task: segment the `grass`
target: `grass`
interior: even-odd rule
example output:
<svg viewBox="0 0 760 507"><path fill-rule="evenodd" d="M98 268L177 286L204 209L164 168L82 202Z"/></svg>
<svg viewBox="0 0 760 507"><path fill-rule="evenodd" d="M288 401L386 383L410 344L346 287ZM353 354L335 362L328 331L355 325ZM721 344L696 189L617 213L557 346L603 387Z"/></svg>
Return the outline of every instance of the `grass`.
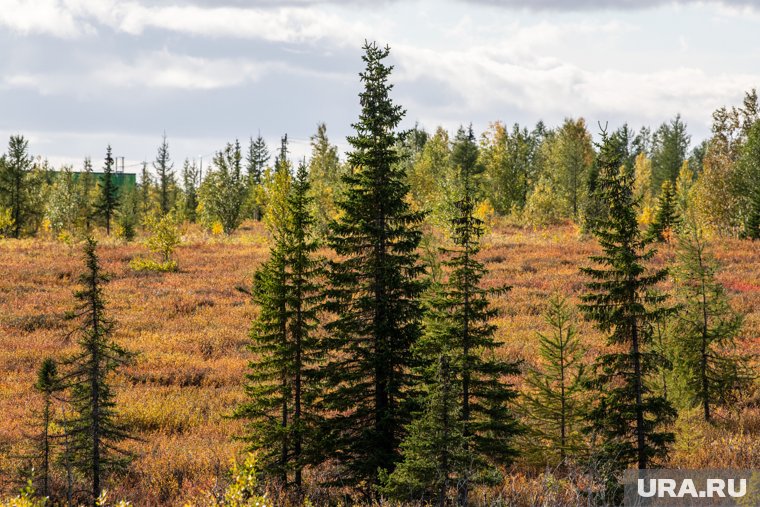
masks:
<svg viewBox="0 0 760 507"><path fill-rule="evenodd" d="M114 276L105 290L110 316L117 320L117 340L138 355L135 364L125 369L116 381L121 415L140 439L128 444L137 456L128 473L108 485L112 498L124 498L138 505L183 505L186 500L201 499L225 480L225 472L243 447L231 437L241 432L241 422L224 418L243 397L242 385L248 359L247 334L255 309L237 286L249 286L254 269L267 257L267 243L263 226L248 223L231 237L209 237L191 227L174 255L182 270L175 272L135 272L129 262L145 252L142 246L103 238L99 251L104 268ZM72 293L83 264L78 248L46 240L26 239L18 241L0 240L0 428L0 497L16 492L13 452L22 440L37 399L32 389L36 369L45 356L59 357L73 351L76 344L67 338L70 323L62 317L73 305ZM513 285L512 291L496 300L500 354L534 365L537 360L535 331L547 331L541 316L549 296L556 291L569 295L574 303L584 284L578 269L598 247L570 225L536 231L500 224L486 238L481 257L491 270L484 283L490 286ZM760 468L760 399L749 394L740 406L718 412L718 423L706 427L693 415L683 414L675 426L679 441L674 448L669 466L711 468ZM742 335L743 350L760 354L760 253L757 243L724 238L713 246L723 267L720 276L736 309L746 314ZM523 467L501 487L498 494L515 499L516 504L530 505L550 481L556 503L573 496L561 481ZM603 338L588 323L580 322L578 332L593 355L604 348ZM673 256L672 247L664 247L654 262L663 263Z"/></svg>

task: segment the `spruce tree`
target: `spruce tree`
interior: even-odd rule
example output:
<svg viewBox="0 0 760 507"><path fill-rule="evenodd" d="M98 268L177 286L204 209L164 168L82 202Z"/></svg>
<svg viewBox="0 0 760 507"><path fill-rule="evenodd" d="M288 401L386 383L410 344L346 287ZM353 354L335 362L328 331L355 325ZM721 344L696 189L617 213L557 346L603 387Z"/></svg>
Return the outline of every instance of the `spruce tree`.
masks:
<svg viewBox="0 0 760 507"><path fill-rule="evenodd" d="M452 491L465 481L470 480L469 474L473 457L467 448L461 417L461 408L457 397L462 384L456 381L451 364L452 350L442 351L435 365L434 375L427 387L423 412L409 425L409 433L400 447L403 458L381 489L382 493L393 498L427 504L433 503L439 507L448 506Z"/></svg>
<svg viewBox="0 0 760 507"><path fill-rule="evenodd" d="M109 145L107 150L102 178L99 183L100 185L100 193L98 205L98 210L105 222L107 236L110 235L111 225L111 221L119 204L119 190L113 178L113 170L114 160L112 156L111 146Z"/></svg>
<svg viewBox="0 0 760 507"><path fill-rule="evenodd" d="M203 205L206 218L210 221L218 221L222 226L225 233L230 234L239 226L243 218L242 209L246 193L246 184L244 175L242 171L242 157L240 145L237 140L234 144L228 142L225 148L214 156L213 163L215 167L204 180L199 190L199 200Z"/></svg>
<svg viewBox="0 0 760 507"><path fill-rule="evenodd" d="M586 375L583 360L586 350L582 345L576 333L573 314L566 299L555 295L550 299L545 319L551 330L551 334L538 333L539 355L543 363L541 368L529 371L525 381L531 390L525 395L531 437L538 437L547 457L547 465L565 465L568 458L578 453L582 446L581 434L584 405L582 397L585 389Z"/></svg>
<svg viewBox="0 0 760 507"><path fill-rule="evenodd" d="M259 195L264 176L266 165L270 158L269 150L260 132L256 139L250 138L248 152L246 156L247 186L248 202L247 207L248 211L255 220L259 221L262 217L262 207L258 200Z"/></svg>
<svg viewBox="0 0 760 507"><path fill-rule="evenodd" d="M742 317L731 308L723 286L716 280L718 264L709 251L703 229L695 217L693 212L689 212L678 234L677 264L674 275L677 286L676 290L681 306L671 328L675 350L676 374L682 379L688 403L701 406L705 421L711 421L714 406L731 404L735 395L742 387L747 387L751 378L751 370L748 365L748 357L738 352L735 341L742 324Z"/></svg>
<svg viewBox="0 0 760 507"><path fill-rule="evenodd" d="M70 371L63 377L65 385L70 391L70 401L75 414L73 419L67 423L66 432L70 440L69 457L74 468L79 470L90 483L90 504L96 507L96 500L102 491L105 478L110 473L123 468L129 460L129 454L119 447L119 443L129 437L126 428L116 420L116 408L110 380L115 371L130 360L131 355L113 340L114 322L106 316L103 285L108 279L102 272L96 252L96 242L88 237L84 247L86 270L78 279L82 287L73 294L78 303L70 318L78 320L79 352L66 361Z"/></svg>
<svg viewBox="0 0 760 507"><path fill-rule="evenodd" d="M198 167L194 160L192 163L186 159L184 163L182 175L184 191L184 214L188 221L192 222L196 222L196 212L198 204L198 188L200 181L200 176Z"/></svg>
<svg viewBox="0 0 760 507"><path fill-rule="evenodd" d="M309 186L305 164L301 163L286 200L287 219L270 227L274 243L270 251L270 257L254 276L253 300L261 310L252 330L250 350L257 356L251 363L246 390L250 400L237 409L235 416L249 420L248 433L243 437L250 445L251 449L264 452L264 470L278 478L285 487L292 484L299 492L302 486L302 469L313 460L315 453L315 432L319 420L314 404L318 390L315 373L320 356L315 335L318 304L322 296L319 283L322 262L315 255L318 246L312 237L313 221L310 210Z"/></svg>
<svg viewBox="0 0 760 507"><path fill-rule="evenodd" d="M248 153L246 159L246 164L247 174L249 181L249 185L260 185L262 181L263 173L270 156L266 143L260 133L256 139L251 138L250 140Z"/></svg>
<svg viewBox="0 0 760 507"><path fill-rule="evenodd" d="M166 134L164 133L162 138L162 142L158 149L156 158L153 164L155 170L158 178L159 204L161 214L166 214L173 206L173 202L172 195L175 185L173 167L173 163L170 162L170 158Z"/></svg>
<svg viewBox="0 0 760 507"><path fill-rule="evenodd" d="M633 464L643 470L666 456L668 444L674 442L673 434L661 428L675 417L675 411L664 398L653 393L646 379L668 361L649 346L653 324L673 312L665 306L665 296L654 291L655 286L667 277L667 269L649 271L646 266L656 251L650 247L651 240L640 233L633 196L633 174L621 167L608 151L615 148L604 134L599 160L616 162L601 167L599 186L608 217L604 223L597 223L593 231L602 249L602 254L590 257L598 266L580 268L590 280L586 284L588 292L582 296L581 308L587 318L596 323L599 329L607 335L611 351L601 355L596 361L593 385L599 390L598 403L592 408L589 416L593 430L603 438L603 451L621 467Z"/></svg>
<svg viewBox="0 0 760 507"><path fill-rule="evenodd" d="M37 380L34 385L34 389L39 392L42 397L42 407L37 425L38 432L32 436L33 454L34 477L33 482L42 498L51 495L50 486L51 465L53 460L53 442L55 435L51 433L54 420L54 410L53 405L55 394L61 389L61 385L56 362L51 358L46 358L38 368Z"/></svg>
<svg viewBox="0 0 760 507"><path fill-rule="evenodd" d="M33 159L28 152L28 141L22 136L11 136L8 145L8 152L2 159L0 166L0 205L9 209L12 221L11 236L19 239L33 214L31 193L33 189L32 173Z"/></svg>
<svg viewBox="0 0 760 507"><path fill-rule="evenodd" d="M83 171L81 172L77 181L79 192L79 202L80 208L79 213L79 217L84 229L85 233L89 233L91 229L92 221L95 216L95 196L93 195L96 182L93 173L92 163L90 157L85 157L83 165Z"/></svg>
<svg viewBox="0 0 760 507"><path fill-rule="evenodd" d="M412 409L411 347L420 334L421 309L419 299L424 287L420 277L423 272L416 250L421 240L420 224L424 216L410 210L406 199L408 188L397 150L400 134L395 131L405 112L388 95L393 86L387 81L393 68L383 63L390 50L365 42L363 59L367 67L360 75L365 88L360 94L361 114L354 127L356 134L347 138L353 149L347 157L352 172L343 176L345 192L338 201L339 218L332 223L329 244L337 255L329 274L328 306L336 318L326 325L330 361L323 369L331 389L325 396L325 403L330 415L332 454L340 466L341 482L357 486L364 483L364 493L370 493L381 470L391 471L398 458L398 448Z"/></svg>
<svg viewBox="0 0 760 507"><path fill-rule="evenodd" d="M309 164L309 177L313 199L313 204L318 230L323 233L327 231L328 224L335 216L337 211L335 203L336 196L341 192L341 165L339 160L337 146L332 145L327 137L326 124L319 123L316 134L311 137L311 156Z"/></svg>
<svg viewBox="0 0 760 507"><path fill-rule="evenodd" d="M143 162L141 173L139 188L140 194L140 214L142 218L149 216L153 207L152 200L153 190L154 184L146 162Z"/></svg>
<svg viewBox="0 0 760 507"><path fill-rule="evenodd" d="M648 234L657 241L666 241L670 236L678 221L677 203L674 186L669 179L663 182L660 193L657 199L656 209L654 218L648 230Z"/></svg>
<svg viewBox="0 0 760 507"><path fill-rule="evenodd" d="M476 258L480 249L479 240L483 232L483 222L475 216L477 180L483 169L477 163L478 151L472 128L459 130L452 151L452 162L458 173L461 198L454 203L456 212L450 223L453 248L443 251L450 257L442 264L450 271L446 283L433 285L424 322L425 332L414 349L422 368L420 376L428 386L423 404L425 408L421 419L413 423L409 436L402 446L403 461L390 477L389 491L408 489L415 484L445 503L448 498L448 486L456 484L456 498L459 505L467 505L471 484L498 479L498 468L510 463L516 453L511 440L520 431L508 405L517 394L505 378L518 372L517 365L497 358L494 353L499 344L494 338L496 327L491 321L496 315L496 310L490 307L488 296L506 292L509 288L487 289L479 287L486 269ZM442 431L451 441L443 448L438 448ZM426 454L429 458L424 468L422 459ZM438 470L440 475L431 472Z"/></svg>

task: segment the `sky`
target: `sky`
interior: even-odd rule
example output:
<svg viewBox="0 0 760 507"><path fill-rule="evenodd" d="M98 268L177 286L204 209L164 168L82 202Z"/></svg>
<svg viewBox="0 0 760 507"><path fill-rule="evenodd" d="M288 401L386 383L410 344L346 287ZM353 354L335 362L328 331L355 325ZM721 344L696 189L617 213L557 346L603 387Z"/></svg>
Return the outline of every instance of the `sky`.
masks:
<svg viewBox="0 0 760 507"><path fill-rule="evenodd" d="M391 46L393 99L407 110L402 127L420 125L432 132L439 125L450 130L471 122L478 133L495 121L532 126L540 120L553 127L568 117L584 117L594 133L603 125L657 126L681 113L695 143L709 135L712 111L721 106L739 104L744 92L760 84L760 0L667 1L657 0L198 0L189 3L172 0L0 0L0 138L20 133L29 139L32 154L79 169L85 156L91 156L96 168L102 165L106 144L125 160L126 172L137 171L142 160L153 160L164 132L176 167L186 158L209 160L212 154L237 137L243 144L260 133L274 151L282 134L289 134L292 158L306 156L318 122L325 122L330 140L344 152L349 148L345 139L358 115L362 45L366 39Z"/></svg>

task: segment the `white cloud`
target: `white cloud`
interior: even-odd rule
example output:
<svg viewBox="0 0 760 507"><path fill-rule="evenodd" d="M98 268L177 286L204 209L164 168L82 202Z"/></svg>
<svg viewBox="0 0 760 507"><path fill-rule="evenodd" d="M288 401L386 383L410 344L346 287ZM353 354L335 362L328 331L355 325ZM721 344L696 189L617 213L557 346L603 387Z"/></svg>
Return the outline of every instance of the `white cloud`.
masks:
<svg viewBox="0 0 760 507"><path fill-rule="evenodd" d="M162 51L141 56L132 63L117 61L95 71L92 77L102 84L114 87L125 87L144 86L158 88L166 88L196 90L207 90L234 86L259 79L270 65L257 63L249 60L231 59L210 59L181 55L173 55L166 51Z"/></svg>
<svg viewBox="0 0 760 507"><path fill-rule="evenodd" d="M25 35L34 34L46 34L64 38L72 38L94 32L94 28L87 22L77 18L65 4L58 0L0 0L0 26L4 26L14 31Z"/></svg>
<svg viewBox="0 0 760 507"><path fill-rule="evenodd" d="M305 6L237 7L203 6L182 4L168 5L149 5L139 1L90 0L0 0L0 24L22 34L40 33L68 38L95 33L94 22L103 30L109 29L137 36L149 29L156 29L191 35L219 38L230 38L256 39L280 43L311 43L325 40L354 45L374 28L361 21L349 21L323 7Z"/></svg>

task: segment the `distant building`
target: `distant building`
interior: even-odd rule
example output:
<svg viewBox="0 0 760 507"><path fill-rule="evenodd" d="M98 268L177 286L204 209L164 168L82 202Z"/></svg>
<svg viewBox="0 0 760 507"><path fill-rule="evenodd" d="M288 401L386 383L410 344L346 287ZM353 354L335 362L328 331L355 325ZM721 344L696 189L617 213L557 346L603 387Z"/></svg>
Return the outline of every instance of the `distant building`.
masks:
<svg viewBox="0 0 760 507"><path fill-rule="evenodd" d="M135 173L113 172L111 174L112 181L119 191L134 189L137 184L137 176ZM96 181L102 181L104 173L102 172L94 172L90 173L96 178ZM82 173L74 170L71 174L74 181L77 181ZM53 176L54 177L62 172L59 171L50 171Z"/></svg>

